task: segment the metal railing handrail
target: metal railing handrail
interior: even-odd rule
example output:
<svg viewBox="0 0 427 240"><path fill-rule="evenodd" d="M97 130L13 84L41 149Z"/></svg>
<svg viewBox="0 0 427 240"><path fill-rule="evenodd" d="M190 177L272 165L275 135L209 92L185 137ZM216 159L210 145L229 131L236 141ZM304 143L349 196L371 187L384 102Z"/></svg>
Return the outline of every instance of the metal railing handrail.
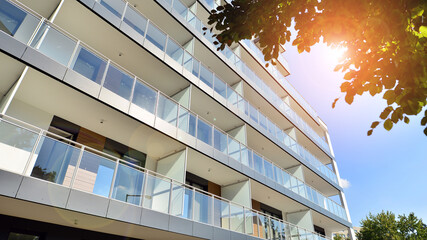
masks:
<svg viewBox="0 0 427 240"><path fill-rule="evenodd" d="M197 188L164 175L153 171L116 157L88 146L69 139L43 129L10 116L0 113L0 123L4 122L23 129L28 130L34 133L39 135L39 138L44 136L51 135L61 140L69 143L66 144L76 148L76 147L72 145L78 145L81 151L88 151L108 160L117 162L117 164L121 162L127 166L131 166L150 176L156 177L158 176L169 181L171 184L171 190L174 184L176 185L183 186L193 191L201 192L202 194L218 199L227 203L231 206L234 205L243 208L243 215L248 210L257 214L280 222L309 232L310 234L321 235L299 226L292 223L277 218L247 207L239 203L234 202L222 197ZM35 129L40 130L38 132L24 127L18 124L23 124L31 127ZM110 193L112 190L112 186L114 186L115 179L111 182ZM39 146L40 142L38 141L33 144L35 146ZM79 167L77 163L74 171L77 171ZM74 188L73 184L70 183L69 188ZM79 162L82 157L81 153L79 157L80 159L76 161ZM49 138L55 141L59 141L57 139ZM31 155L27 161L31 161L29 160L33 157ZM111 194L106 198L112 198ZM26 170L25 168L23 174L25 174ZM138 204L142 207L142 203ZM76 177L74 173L73 178ZM49 181L47 180L41 179L44 181ZM145 177L145 183L147 180ZM33 151L34 151L35 147L34 146ZM55 184L59 184L54 182L53 182ZM235 230L227 229L233 231ZM172 195L172 192L169 193ZM244 222L245 225L245 219Z"/></svg>
<svg viewBox="0 0 427 240"><path fill-rule="evenodd" d="M76 40L76 49L80 45L86 47L97 55L101 55L104 60L110 64L112 64L117 67L130 74L134 79L138 80L145 85L149 85L157 94L160 94L176 104L178 108L183 108L187 111L203 121L211 127L213 132L214 129L220 130L221 132L225 132L216 127L208 121L202 117L190 110L183 106L172 98L163 93L159 90L153 87L146 82L127 70L103 55L86 44L82 42L75 37L71 35L72 38ZM297 179L303 183L303 184L308 186L321 195L322 195L327 199L329 199L318 191L313 187L307 184L302 180L290 173L262 155L258 153L254 150L250 148L245 144L244 144L230 136L229 134L225 133L226 137L234 140L239 143L239 152L241 153L240 145L248 147L246 148L256 154L264 160L271 163L272 165L277 167L281 170L285 172L289 175ZM45 19L41 19L42 22L48 22L51 27L61 32L63 30L52 23ZM265 168L263 166L264 176L268 177L265 172ZM178 115L174 117L176 117L177 121L177 127L178 125L178 121L179 117ZM109 70L107 66L104 71L106 72ZM275 175L274 168L273 171L273 179ZM213 142L213 133L211 141ZM179 114L179 109L176 113ZM166 34L167 38L170 36ZM70 35L68 32L67 35ZM39 29L35 30L38 31ZM228 141L227 146L228 148ZM264 166L264 161L263 164Z"/></svg>

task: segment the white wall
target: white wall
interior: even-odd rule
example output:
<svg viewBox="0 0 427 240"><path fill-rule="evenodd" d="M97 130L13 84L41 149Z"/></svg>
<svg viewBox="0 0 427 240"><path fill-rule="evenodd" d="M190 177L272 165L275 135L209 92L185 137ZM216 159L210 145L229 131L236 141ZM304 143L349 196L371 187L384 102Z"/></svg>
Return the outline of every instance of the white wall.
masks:
<svg viewBox="0 0 427 240"><path fill-rule="evenodd" d="M175 180L180 182L184 182L185 181L186 163L186 150L185 150L178 152L161 159L157 161L157 167L156 172L171 178Z"/></svg>
<svg viewBox="0 0 427 240"><path fill-rule="evenodd" d="M40 109L21 101L18 99L14 98L11 103L9 107L6 111L6 115L16 118L20 120L31 124L43 129L47 130L49 127L53 117L53 114L44 111Z"/></svg>

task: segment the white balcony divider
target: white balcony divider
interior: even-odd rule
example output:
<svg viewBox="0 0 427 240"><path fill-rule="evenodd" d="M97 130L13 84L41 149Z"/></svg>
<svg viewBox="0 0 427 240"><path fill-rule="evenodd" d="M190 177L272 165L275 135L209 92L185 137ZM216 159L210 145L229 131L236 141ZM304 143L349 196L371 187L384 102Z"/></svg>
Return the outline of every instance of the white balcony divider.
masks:
<svg viewBox="0 0 427 240"><path fill-rule="evenodd" d="M2 155L0 162L1 169L36 178L63 186L131 204L156 211L202 223L253 236L263 239L296 239L314 239L323 240L330 239L282 220L270 216L202 190L198 189L105 153L39 128L6 115L0 115L0 147ZM21 162L20 166L12 165L17 159ZM12 153L5 158L4 154Z"/></svg>
<svg viewBox="0 0 427 240"><path fill-rule="evenodd" d="M60 42L50 41L54 49L65 40L68 47L70 38L75 45L73 51L67 51L63 54L47 55L55 61L57 57L77 73L83 76L87 84L92 84L100 89L100 99L104 90L110 92L108 96L116 98L113 104L121 102L126 112L132 113L132 109L141 120L154 122L155 117L173 126L226 154L230 157L300 195L343 219L347 219L344 208L323 195L288 172L249 148L214 126L199 116L162 93L134 75L83 43L53 24L48 22L44 19L39 19L42 24L38 24L33 36L48 36L51 31L64 36L56 38ZM304 149L285 133L283 142L296 152L307 154ZM83 157L83 164L91 165L97 158L90 153L84 152ZM28 44L38 41L35 46L43 45L46 52L52 51L44 41L34 37ZM112 174L111 177L115 176L116 172L112 171L113 167L105 161L101 168L107 173ZM278 132L278 128L266 118L269 131L273 133ZM62 169L58 174L63 178L72 178L65 173L69 170ZM71 154L67 161L75 162L75 155ZM41 149L34 149L30 155L37 155ZM20 11L30 14L21 7L14 6ZM48 138L42 137L42 142L52 140ZM74 163L70 168L79 168ZM46 29L39 26L49 25ZM78 170L79 175L84 170ZM23 159L26 153L22 152ZM101 193L108 196L107 192ZM289 179L283 182L282 179Z"/></svg>

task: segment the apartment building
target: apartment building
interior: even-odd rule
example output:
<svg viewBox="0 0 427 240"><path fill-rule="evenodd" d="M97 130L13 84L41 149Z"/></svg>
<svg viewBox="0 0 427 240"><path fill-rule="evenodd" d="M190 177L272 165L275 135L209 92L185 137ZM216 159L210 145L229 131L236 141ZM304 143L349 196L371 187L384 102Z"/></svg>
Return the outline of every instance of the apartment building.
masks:
<svg viewBox="0 0 427 240"><path fill-rule="evenodd" d="M353 229L327 129L315 112L284 78L290 73L286 60L280 56L278 65L266 67L256 40L243 41L221 51L216 50L211 33L204 33L210 9L224 2L205 0L0 0L0 207L0 239L7 239L259 239L323 240L331 238L333 232Z"/></svg>

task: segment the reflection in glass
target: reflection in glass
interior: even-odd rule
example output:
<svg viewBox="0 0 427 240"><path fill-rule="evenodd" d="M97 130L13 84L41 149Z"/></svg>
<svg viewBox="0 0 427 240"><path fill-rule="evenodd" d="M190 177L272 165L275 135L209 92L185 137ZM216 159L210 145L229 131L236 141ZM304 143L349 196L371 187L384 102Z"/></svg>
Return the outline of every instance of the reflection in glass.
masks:
<svg viewBox="0 0 427 240"><path fill-rule="evenodd" d="M130 98L133 85L134 81L134 78L123 71L112 65L110 65L107 72L103 86L104 87L124 98L128 100Z"/></svg>
<svg viewBox="0 0 427 240"><path fill-rule="evenodd" d="M153 114L154 114L157 97L157 92L139 81L136 81L135 87L133 95L132 103Z"/></svg>
<svg viewBox="0 0 427 240"><path fill-rule="evenodd" d="M139 205L142 198L142 188L144 180L144 173L141 171L132 167L133 166L128 166L123 164L119 164L117 171L113 189L112 198L137 205Z"/></svg>

